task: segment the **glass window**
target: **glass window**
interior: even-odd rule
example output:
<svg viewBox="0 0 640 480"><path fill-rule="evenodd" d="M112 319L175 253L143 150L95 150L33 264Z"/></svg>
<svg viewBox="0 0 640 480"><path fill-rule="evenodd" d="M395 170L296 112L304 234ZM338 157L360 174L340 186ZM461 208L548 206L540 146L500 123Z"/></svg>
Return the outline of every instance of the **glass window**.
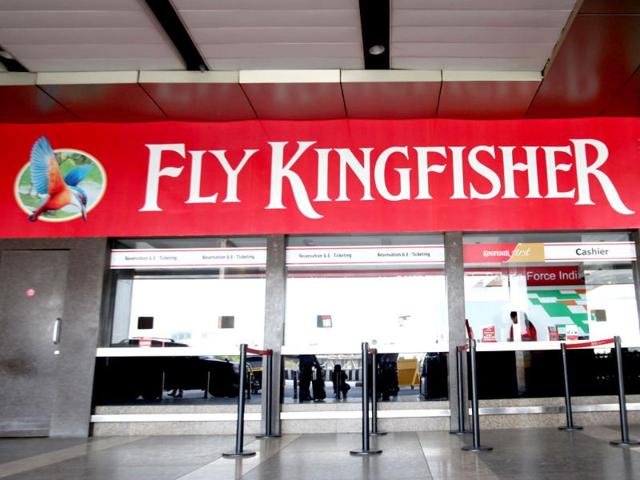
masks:
<svg viewBox="0 0 640 480"><path fill-rule="evenodd" d="M292 355L285 358L284 402L331 400L356 401L361 398L359 378L360 356L349 352L358 352L362 341L379 350L378 383L382 400L415 400L417 395L424 399L440 400L447 395L447 381L446 352L448 348L448 329L445 288L443 239L441 235L375 235L290 237L287 250L288 273L285 333L285 351ZM428 363L430 382L425 381Z"/></svg>
<svg viewBox="0 0 640 480"><path fill-rule="evenodd" d="M291 237L286 254L288 269L285 345L307 347L334 352L351 351L365 341L386 350L408 351L448 350L448 332L444 269L444 251L441 235L406 235L400 236Z"/></svg>
<svg viewBox="0 0 640 480"><path fill-rule="evenodd" d="M265 240L257 238L215 239L146 239L120 240L113 251L112 268L117 269L113 327L110 341L110 345L137 344L134 340L139 339L161 341L216 351L228 351L230 346L234 348L241 343L262 346L264 329L265 275Z"/></svg>
<svg viewBox="0 0 640 480"><path fill-rule="evenodd" d="M172 403L177 402L235 403L239 387L238 353L241 342L262 348L264 331L266 240L259 238L235 238L157 239L118 240L112 250L111 267L115 273L111 329L103 343L108 347L130 347L125 350L108 349L97 359L94 400L100 405L146 402ZM261 357L250 357L247 394L250 403L260 403L262 370Z"/></svg>
<svg viewBox="0 0 640 480"><path fill-rule="evenodd" d="M464 241L466 314L473 334L479 341L490 342L521 341L542 341L602 339L617 335L628 341L634 341L639 333L632 265L635 260L635 250L627 233L574 233L479 235L467 235Z"/></svg>

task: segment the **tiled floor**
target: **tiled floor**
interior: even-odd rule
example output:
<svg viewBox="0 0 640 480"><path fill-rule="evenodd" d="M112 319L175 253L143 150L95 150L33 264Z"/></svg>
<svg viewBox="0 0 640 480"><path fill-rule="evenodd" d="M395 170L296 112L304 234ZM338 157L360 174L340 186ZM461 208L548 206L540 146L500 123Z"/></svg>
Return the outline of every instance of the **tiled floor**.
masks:
<svg viewBox="0 0 640 480"><path fill-rule="evenodd" d="M615 428L593 427L580 432L568 433L552 429L504 430L482 431L482 444L492 446L494 451L479 453L464 452L459 448L472 440L470 435L460 437L443 432L397 433L372 439L372 445L384 450L381 455L366 458L349 456L349 450L360 447L360 437L354 434L292 435L278 439L256 440L247 436L245 449L259 452L255 457L239 460L221 458L223 452L233 450L235 438L228 436L106 437L86 440L70 439L0 439L0 478L15 480L60 480L83 479L114 480L213 480L236 479L292 480L427 479L547 479L551 480L640 479L640 448L614 448L609 443L620 436Z"/></svg>

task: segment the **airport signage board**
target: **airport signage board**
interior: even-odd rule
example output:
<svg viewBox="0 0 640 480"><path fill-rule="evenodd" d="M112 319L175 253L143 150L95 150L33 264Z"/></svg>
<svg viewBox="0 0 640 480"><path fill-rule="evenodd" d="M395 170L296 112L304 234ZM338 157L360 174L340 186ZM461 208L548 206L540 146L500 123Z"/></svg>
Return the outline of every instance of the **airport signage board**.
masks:
<svg viewBox="0 0 640 480"><path fill-rule="evenodd" d="M164 122L121 124L1 124L0 136L3 146L3 174L0 178L0 237L89 237L230 235L474 231L526 231L604 229L635 229L640 227L640 190L638 184L640 118L585 118L575 119L486 121L429 119L403 120L256 121L209 123Z"/></svg>

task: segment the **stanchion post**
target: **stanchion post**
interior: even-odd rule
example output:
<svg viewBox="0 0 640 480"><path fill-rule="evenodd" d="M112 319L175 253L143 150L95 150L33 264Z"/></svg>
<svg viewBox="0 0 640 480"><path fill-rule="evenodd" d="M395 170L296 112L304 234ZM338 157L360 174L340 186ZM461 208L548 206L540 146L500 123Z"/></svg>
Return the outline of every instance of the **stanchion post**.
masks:
<svg viewBox="0 0 640 480"><path fill-rule="evenodd" d="M463 354L463 350L460 346L456 346L456 367L457 389L458 419L458 429L450 431L451 434L459 435L472 432L467 431L465 425L465 418L467 413L464 409L464 387Z"/></svg>
<svg viewBox="0 0 640 480"><path fill-rule="evenodd" d="M362 448L349 451L351 455L364 456L377 454L381 454L383 450L375 449L370 449L369 436L369 409L368 394L369 390L368 379L368 356L369 348L367 342L363 342L362 345L362 422Z"/></svg>
<svg viewBox="0 0 640 480"><path fill-rule="evenodd" d="M246 363L247 344L240 344L240 363L239 382L238 403L237 414L236 435L235 452L222 453L224 458L232 458L247 457L256 455L256 452L250 451L243 451L244 423L245 397Z"/></svg>
<svg viewBox="0 0 640 480"><path fill-rule="evenodd" d="M262 385L261 390L266 399L265 406L266 410L265 417L265 433L262 435L258 435L257 438L277 438L282 435L274 434L272 429L273 391L273 353L271 352L265 355L266 359L264 363Z"/></svg>
<svg viewBox="0 0 640 480"><path fill-rule="evenodd" d="M621 434L621 441L613 441L609 443L614 446L624 447L628 447L640 445L640 442L629 439L629 431L627 414L625 393L623 363L621 344L620 336L614 337L617 372L618 386L619 407Z"/></svg>
<svg viewBox="0 0 640 480"><path fill-rule="evenodd" d="M382 432L378 431L378 417L377 413L378 409L378 401L377 378L378 366L377 353L377 349L372 349L371 353L372 361L372 371L371 375L372 379L372 385L371 392L372 404L371 408L372 412L371 419L371 430L370 434L374 436L379 436L386 435L388 432Z"/></svg>
<svg viewBox="0 0 640 480"><path fill-rule="evenodd" d="M472 413L473 435L473 444L470 446L466 446L462 447L462 450L476 452L489 451L494 449L491 447L482 447L480 443L479 407L477 387L477 376L476 353L476 339L470 339L471 366L472 394Z"/></svg>
<svg viewBox="0 0 640 480"><path fill-rule="evenodd" d="M206 373L206 381L205 390L203 398L206 399L208 399L209 392L210 386L210 382L211 372L208 370Z"/></svg>
<svg viewBox="0 0 640 480"><path fill-rule="evenodd" d="M571 397L570 392L568 368L567 352L566 343L561 343L561 352L563 372L565 399L566 427L559 427L559 430L569 431L582 430L583 427L574 425L573 421Z"/></svg>

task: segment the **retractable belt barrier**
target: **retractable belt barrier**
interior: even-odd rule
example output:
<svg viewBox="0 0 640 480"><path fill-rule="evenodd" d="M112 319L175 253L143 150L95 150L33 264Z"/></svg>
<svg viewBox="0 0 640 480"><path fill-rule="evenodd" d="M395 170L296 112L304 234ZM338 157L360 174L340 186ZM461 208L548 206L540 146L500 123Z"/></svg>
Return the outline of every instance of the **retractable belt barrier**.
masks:
<svg viewBox="0 0 640 480"><path fill-rule="evenodd" d="M464 344L456 347L456 363L457 393L458 415L458 429L450 431L451 434L459 435L472 432L466 430L465 423L465 419L467 415L464 408L464 369L463 352L468 349L468 344Z"/></svg>
<svg viewBox="0 0 640 480"><path fill-rule="evenodd" d="M567 350L572 349L588 348L593 347L606 345L614 343L614 338L593 341L583 342L561 343L561 354L563 370L563 375L565 402L566 425L563 427L559 427L559 430L569 431L582 430L584 427L574 425L573 420L573 415L570 388L568 368Z"/></svg>
<svg viewBox="0 0 640 480"><path fill-rule="evenodd" d="M246 357L247 353L262 355L267 357L267 371L268 379L262 386L263 393L267 388L267 411L265 417L266 421L265 430L265 434L261 437L267 437L276 436L271 434L271 413L272 407L271 403L272 399L272 387L271 383L272 379L272 350L261 350L250 348L245 344L240 344L240 351L239 380L239 387L236 430L235 452L222 453L224 458L238 458L254 456L256 452L243 450L244 432L245 396L246 368Z"/></svg>
<svg viewBox="0 0 640 480"><path fill-rule="evenodd" d="M566 351L568 349L575 349L614 344L616 360L616 373L618 385L619 414L620 418L621 440L609 442L612 446L627 447L640 445L640 442L630 439L627 413L622 352L620 336L596 341L567 343L561 346L562 350L563 368L565 387L565 401L567 417L567 426L560 428L566 430L573 430L583 428L573 426L572 411L570 398Z"/></svg>
<svg viewBox="0 0 640 480"><path fill-rule="evenodd" d="M367 342L363 342L361 345L362 353L362 448L349 451L351 455L364 456L373 455L382 453L382 450L378 449L370 449L369 413L369 376L368 363L369 347ZM374 371L372 376L375 378L377 372Z"/></svg>
<svg viewBox="0 0 640 480"><path fill-rule="evenodd" d="M477 375L476 352L476 339L469 339L470 350L472 390L472 424L473 442L471 446L465 446L461 449L465 451L480 452L493 450L493 447L484 447L480 445L479 405L477 387Z"/></svg>
<svg viewBox="0 0 640 480"><path fill-rule="evenodd" d="M387 432L380 432L378 429L378 417L377 413L378 409L378 401L377 378L378 366L377 349L369 349L369 354L371 355L372 363L372 371L371 378L372 376L371 397L371 428L370 435L377 436L382 436L387 434Z"/></svg>
<svg viewBox="0 0 640 480"><path fill-rule="evenodd" d="M612 446L631 447L640 445L640 441L629 439L629 429L625 394L624 375L621 340L619 336L606 339L582 342L561 343L561 350L565 396L566 425L558 429L568 431L580 430L584 427L574 425L573 420L568 365L567 350L598 347L613 344L616 358L616 373L618 385L618 392L621 440L609 442ZM480 447L476 362L476 340L469 339L471 364L472 400L473 446L463 446L462 450L477 451L491 450L491 447ZM458 358L458 384L459 395L458 399L459 411L462 411L460 393L461 389L460 366L462 362ZM464 418L461 414L459 418L459 430L450 433L463 433L464 427ZM459 357L462 351L467 350L467 345L457 346L457 353Z"/></svg>

